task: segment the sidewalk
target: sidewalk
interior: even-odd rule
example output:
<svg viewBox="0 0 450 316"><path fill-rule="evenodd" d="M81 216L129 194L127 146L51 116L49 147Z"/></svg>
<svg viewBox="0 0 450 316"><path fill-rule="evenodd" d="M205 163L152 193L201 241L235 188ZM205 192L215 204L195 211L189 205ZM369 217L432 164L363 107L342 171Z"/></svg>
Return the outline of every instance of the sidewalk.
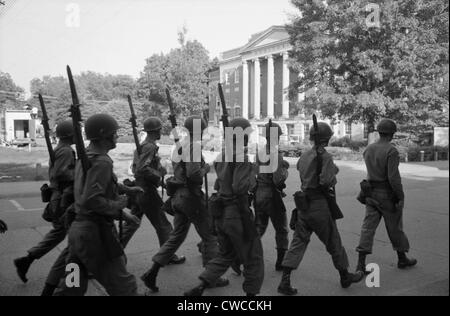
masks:
<svg viewBox="0 0 450 316"><path fill-rule="evenodd" d="M4 182L0 183L0 199L15 198L33 197L40 196L40 188L45 181L33 181L31 182Z"/></svg>

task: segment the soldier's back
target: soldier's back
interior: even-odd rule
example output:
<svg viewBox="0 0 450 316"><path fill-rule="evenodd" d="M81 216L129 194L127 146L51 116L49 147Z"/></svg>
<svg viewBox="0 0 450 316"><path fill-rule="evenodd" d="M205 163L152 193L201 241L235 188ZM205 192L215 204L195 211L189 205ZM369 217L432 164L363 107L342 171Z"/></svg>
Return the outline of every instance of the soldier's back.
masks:
<svg viewBox="0 0 450 316"><path fill-rule="evenodd" d="M364 152L364 160L366 165L368 176L368 181L375 181L380 182L388 180L387 170L388 166L388 156L398 154L397 150L391 143L385 142L376 142L376 143L369 145Z"/></svg>

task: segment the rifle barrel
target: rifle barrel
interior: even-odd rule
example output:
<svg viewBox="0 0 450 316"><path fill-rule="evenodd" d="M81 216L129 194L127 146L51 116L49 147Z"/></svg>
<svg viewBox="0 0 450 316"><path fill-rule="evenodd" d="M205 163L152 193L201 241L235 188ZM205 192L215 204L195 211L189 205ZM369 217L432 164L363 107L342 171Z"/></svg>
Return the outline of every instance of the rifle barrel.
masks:
<svg viewBox="0 0 450 316"><path fill-rule="evenodd" d="M50 160L52 165L54 165L55 161L55 155L50 138L50 131L49 120L43 98L41 94L39 94L39 101L43 116L42 120L42 124L44 128L44 133L47 147L49 154Z"/></svg>

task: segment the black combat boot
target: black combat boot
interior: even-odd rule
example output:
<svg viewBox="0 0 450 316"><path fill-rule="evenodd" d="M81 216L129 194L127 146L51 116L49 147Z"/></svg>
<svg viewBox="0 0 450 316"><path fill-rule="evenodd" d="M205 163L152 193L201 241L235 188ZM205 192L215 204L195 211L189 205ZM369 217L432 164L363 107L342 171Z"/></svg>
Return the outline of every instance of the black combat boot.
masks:
<svg viewBox="0 0 450 316"><path fill-rule="evenodd" d="M181 264L185 263L186 259L186 257L184 256L180 256L174 255L171 259L168 264L171 265Z"/></svg>
<svg viewBox="0 0 450 316"><path fill-rule="evenodd" d="M366 270L366 258L367 254L366 253L362 253L360 252L359 254L357 268L356 267L356 272L360 271L365 274L363 275L368 275L370 272Z"/></svg>
<svg viewBox="0 0 450 316"><path fill-rule="evenodd" d="M285 255L286 251L285 249L277 249L277 259L275 269L277 271L283 271L282 263Z"/></svg>
<svg viewBox="0 0 450 316"><path fill-rule="evenodd" d="M150 270L147 271L141 278L141 279L148 288L154 293L158 292L160 290L159 289L156 285L156 279L159 271L161 267L161 265L155 262Z"/></svg>
<svg viewBox="0 0 450 316"><path fill-rule="evenodd" d="M56 288L56 286L46 283L44 288L41 294L41 296L53 296L54 292Z"/></svg>
<svg viewBox="0 0 450 316"><path fill-rule="evenodd" d="M205 289L208 286L203 280L199 285L188 291L184 293L184 296L194 296L194 297L198 296L202 296L203 293Z"/></svg>
<svg viewBox="0 0 450 316"><path fill-rule="evenodd" d="M352 285L351 284L360 282L364 277L364 273L361 271L357 271L354 275L353 273L349 273L348 270L341 270L340 272L339 270L341 287L345 289L350 287Z"/></svg>
<svg viewBox="0 0 450 316"><path fill-rule="evenodd" d="M398 268L401 269L405 269L409 267L415 266L417 264L417 260L415 259L411 259L407 257L405 252L397 252L398 256Z"/></svg>
<svg viewBox="0 0 450 316"><path fill-rule="evenodd" d="M224 287L229 285L229 280L224 278L219 278L213 283L206 286L208 288L215 288Z"/></svg>
<svg viewBox="0 0 450 316"><path fill-rule="evenodd" d="M289 295L290 296L295 295L298 293L297 289L293 288L292 287L290 281L290 277L292 269L288 268L284 268L283 270L283 274L281 282L278 288L278 292L285 295Z"/></svg>
<svg viewBox="0 0 450 316"><path fill-rule="evenodd" d="M14 264L16 267L17 272L20 279L25 283L28 281L26 275L31 265L34 260L29 254L28 256L22 257L14 260Z"/></svg>

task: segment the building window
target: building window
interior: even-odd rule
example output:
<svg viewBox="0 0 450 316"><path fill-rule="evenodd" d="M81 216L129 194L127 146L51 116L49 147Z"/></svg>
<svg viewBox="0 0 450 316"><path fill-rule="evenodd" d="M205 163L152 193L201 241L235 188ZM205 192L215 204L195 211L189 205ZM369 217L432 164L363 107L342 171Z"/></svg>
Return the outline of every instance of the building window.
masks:
<svg viewBox="0 0 450 316"><path fill-rule="evenodd" d="M237 104L235 107L235 117L241 117L241 109Z"/></svg>
<svg viewBox="0 0 450 316"><path fill-rule="evenodd" d="M295 127L294 124L287 124L287 136L293 135L295 131Z"/></svg>
<svg viewBox="0 0 450 316"><path fill-rule="evenodd" d="M305 124L304 125L304 132L305 138L309 136L310 126L311 125L307 123Z"/></svg>
<svg viewBox="0 0 450 316"><path fill-rule="evenodd" d="M229 73L226 72L224 75L224 81L227 86L229 83Z"/></svg>
<svg viewBox="0 0 450 316"><path fill-rule="evenodd" d="M231 108L227 107L227 114L231 116L232 116L233 113L231 112Z"/></svg>
<svg viewBox="0 0 450 316"><path fill-rule="evenodd" d="M239 69L236 69L235 72L235 84L237 84L241 81L238 80L240 80L239 76L240 78L240 74Z"/></svg>
<svg viewBox="0 0 450 316"><path fill-rule="evenodd" d="M345 126L345 134L348 135L352 135L352 124L350 123L346 123Z"/></svg>
<svg viewBox="0 0 450 316"><path fill-rule="evenodd" d="M364 139L368 139L369 132L368 128L368 124L364 124Z"/></svg>

